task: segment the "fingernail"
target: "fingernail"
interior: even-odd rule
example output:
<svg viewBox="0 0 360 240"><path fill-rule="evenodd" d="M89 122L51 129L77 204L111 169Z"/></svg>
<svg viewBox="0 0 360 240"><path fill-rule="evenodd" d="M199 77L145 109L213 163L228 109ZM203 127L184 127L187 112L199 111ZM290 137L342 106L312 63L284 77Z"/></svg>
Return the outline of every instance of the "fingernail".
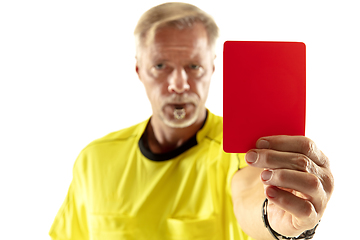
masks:
<svg viewBox="0 0 360 240"><path fill-rule="evenodd" d="M263 140L263 139L259 141L257 145L258 148L264 149L268 149L270 144L269 143L267 140Z"/></svg>
<svg viewBox="0 0 360 240"><path fill-rule="evenodd" d="M252 151L249 152L245 154L247 155L245 157L247 162L253 164L251 163L255 163L257 161L258 155L256 152Z"/></svg>
<svg viewBox="0 0 360 240"><path fill-rule="evenodd" d="M277 192L274 188L270 187L269 186L266 190L266 193L267 197L271 198L275 198L277 194Z"/></svg>
<svg viewBox="0 0 360 240"><path fill-rule="evenodd" d="M261 177L263 181L267 181L271 179L273 172L270 170L265 170L261 173Z"/></svg>

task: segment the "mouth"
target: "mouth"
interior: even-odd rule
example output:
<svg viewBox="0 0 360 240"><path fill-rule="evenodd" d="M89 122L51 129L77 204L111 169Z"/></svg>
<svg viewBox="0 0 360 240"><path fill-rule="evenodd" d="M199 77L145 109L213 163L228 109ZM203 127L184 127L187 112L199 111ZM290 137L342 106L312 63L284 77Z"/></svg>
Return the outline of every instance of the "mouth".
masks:
<svg viewBox="0 0 360 240"><path fill-rule="evenodd" d="M193 104L189 102L169 102L171 103L167 103L165 106L169 107L173 110L178 109L186 109L192 106Z"/></svg>
<svg viewBox="0 0 360 240"><path fill-rule="evenodd" d="M196 105L192 102L169 102L164 105L163 110L170 118L173 117L178 120L185 119L186 117L191 115L194 111L196 107Z"/></svg>
<svg viewBox="0 0 360 240"><path fill-rule="evenodd" d="M174 108L177 109L184 109L186 106L186 104L173 104Z"/></svg>

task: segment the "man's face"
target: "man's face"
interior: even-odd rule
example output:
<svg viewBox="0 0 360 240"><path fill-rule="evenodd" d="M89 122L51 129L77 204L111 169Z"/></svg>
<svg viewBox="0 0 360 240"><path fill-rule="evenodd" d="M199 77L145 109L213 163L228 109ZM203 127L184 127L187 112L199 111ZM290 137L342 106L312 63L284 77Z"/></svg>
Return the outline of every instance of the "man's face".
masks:
<svg viewBox="0 0 360 240"><path fill-rule="evenodd" d="M138 56L136 70L140 79L144 85L153 110L153 118L159 119L169 127L178 128L183 128L189 126L195 122L199 117L205 113L205 103L207 98L211 77L214 70L213 60L214 56L209 45L206 31L204 27L201 23L197 23L191 28L187 28L180 30L173 27L165 27L158 30L152 43L147 47L142 47ZM174 112L182 112L181 108L185 110L185 117L181 119L176 118Z"/></svg>

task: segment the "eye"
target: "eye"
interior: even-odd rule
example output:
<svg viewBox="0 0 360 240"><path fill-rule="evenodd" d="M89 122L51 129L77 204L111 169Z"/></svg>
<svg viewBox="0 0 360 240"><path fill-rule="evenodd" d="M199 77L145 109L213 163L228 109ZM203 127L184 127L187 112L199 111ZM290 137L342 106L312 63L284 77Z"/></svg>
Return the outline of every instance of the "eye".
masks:
<svg viewBox="0 0 360 240"><path fill-rule="evenodd" d="M197 70L201 67L198 65L194 64L190 64L189 68L190 66L190 69L195 70Z"/></svg>
<svg viewBox="0 0 360 240"><path fill-rule="evenodd" d="M158 64L157 63L154 67L156 68L154 69L161 70L165 68L165 64L161 63Z"/></svg>

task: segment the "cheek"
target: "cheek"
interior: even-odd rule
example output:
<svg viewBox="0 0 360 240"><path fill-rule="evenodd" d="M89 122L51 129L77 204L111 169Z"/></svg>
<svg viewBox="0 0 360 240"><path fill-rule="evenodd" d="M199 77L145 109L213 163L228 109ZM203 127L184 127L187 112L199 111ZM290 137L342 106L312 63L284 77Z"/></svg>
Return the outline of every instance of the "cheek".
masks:
<svg viewBox="0 0 360 240"><path fill-rule="evenodd" d="M201 91L202 91L201 96L202 101L204 101L205 102L207 98L209 89L210 81L206 81L205 83L204 81Z"/></svg>
<svg viewBox="0 0 360 240"><path fill-rule="evenodd" d="M160 78L161 76L160 77L160 72L153 68L152 68L148 71L148 75L153 78L156 79Z"/></svg>
<svg viewBox="0 0 360 240"><path fill-rule="evenodd" d="M211 75L209 76L205 76L200 80L195 82L196 90L197 92L202 101L205 101L207 97L209 89L210 83Z"/></svg>
<svg viewBox="0 0 360 240"><path fill-rule="evenodd" d="M161 102L162 97L167 94L167 88L166 84L163 84L159 81L152 79L146 79L143 83L148 97L152 105L160 104Z"/></svg>

